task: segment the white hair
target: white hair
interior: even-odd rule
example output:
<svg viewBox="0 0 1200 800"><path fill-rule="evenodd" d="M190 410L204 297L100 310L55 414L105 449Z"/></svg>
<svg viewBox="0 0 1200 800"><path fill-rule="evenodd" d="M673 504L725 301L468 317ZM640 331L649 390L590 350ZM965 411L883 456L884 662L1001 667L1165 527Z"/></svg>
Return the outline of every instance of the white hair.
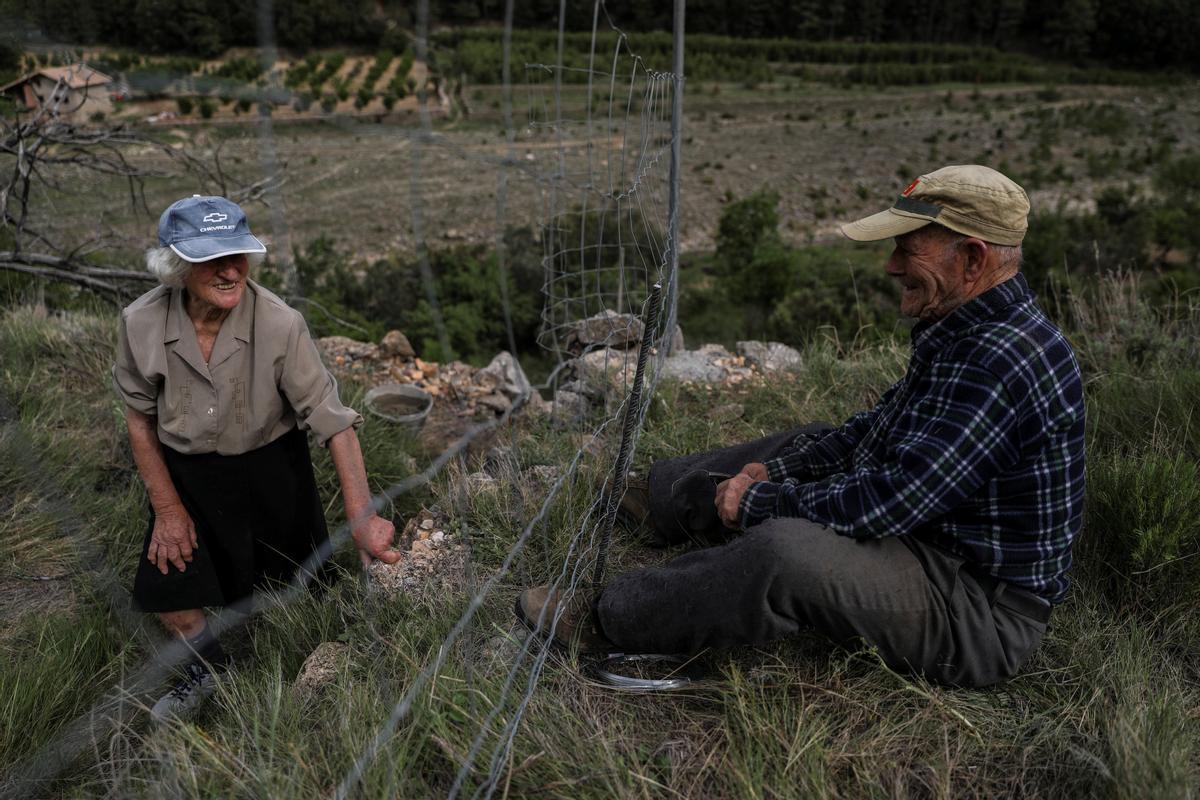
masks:
<svg viewBox="0 0 1200 800"><path fill-rule="evenodd" d="M1018 272L1023 262L1023 253L1021 244L1013 246L1002 245L991 242L986 242L987 246L996 256L995 265L998 270ZM944 248L948 251L956 248L969 237L963 234L936 223L931 223L920 230L928 230L931 234L942 236Z"/></svg>
<svg viewBox="0 0 1200 800"><path fill-rule="evenodd" d="M989 243L989 247L998 255L997 262L997 266L1003 270L1019 271L1023 261L1023 253L1021 245L1009 246Z"/></svg>
<svg viewBox="0 0 1200 800"><path fill-rule="evenodd" d="M152 274L164 285L174 288L183 287L186 276L196 262L190 262L184 259L168 246L148 249L145 254L147 270ZM265 253L246 253L246 258L251 268L258 266L265 259Z"/></svg>

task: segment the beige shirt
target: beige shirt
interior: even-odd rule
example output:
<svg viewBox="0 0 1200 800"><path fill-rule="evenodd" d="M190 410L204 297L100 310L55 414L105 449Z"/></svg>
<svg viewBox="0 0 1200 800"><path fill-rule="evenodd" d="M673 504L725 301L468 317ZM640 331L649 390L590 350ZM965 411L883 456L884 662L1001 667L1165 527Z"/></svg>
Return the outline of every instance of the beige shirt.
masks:
<svg viewBox="0 0 1200 800"><path fill-rule="evenodd" d="M130 408L157 418L159 440L180 453L240 454L264 446L296 427L312 431L323 446L336 432L363 424L362 416L340 403L336 382L322 363L302 315L266 289L249 280L241 301L223 322L207 363L203 360L192 321L185 312L182 290L161 286L140 297L122 311L113 380L118 393Z"/></svg>

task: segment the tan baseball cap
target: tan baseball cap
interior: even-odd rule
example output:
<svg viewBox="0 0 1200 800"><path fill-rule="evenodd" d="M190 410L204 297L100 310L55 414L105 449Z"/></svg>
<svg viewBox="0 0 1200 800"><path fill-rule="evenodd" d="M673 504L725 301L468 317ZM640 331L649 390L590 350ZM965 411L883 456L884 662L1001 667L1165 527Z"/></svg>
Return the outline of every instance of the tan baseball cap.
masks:
<svg viewBox="0 0 1200 800"><path fill-rule="evenodd" d="M1025 191L1017 184L999 172L981 165L957 165L944 167L914 180L898 197L892 207L841 227L843 234L854 241L876 241L902 235L934 222L954 231L996 244L1013 246L1021 244L1028 226L1027 220L1030 204Z"/></svg>

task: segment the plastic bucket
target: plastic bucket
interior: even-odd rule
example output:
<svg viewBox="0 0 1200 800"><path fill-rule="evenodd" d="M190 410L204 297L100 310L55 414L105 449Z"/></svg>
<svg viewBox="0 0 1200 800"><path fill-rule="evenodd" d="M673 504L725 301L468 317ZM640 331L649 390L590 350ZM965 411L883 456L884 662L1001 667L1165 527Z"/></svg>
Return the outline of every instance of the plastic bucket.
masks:
<svg viewBox="0 0 1200 800"><path fill-rule="evenodd" d="M393 383L377 386L368 391L365 397L365 404L371 413L383 419L414 429L420 428L433 406L433 397L427 392L410 384L397 384Z"/></svg>

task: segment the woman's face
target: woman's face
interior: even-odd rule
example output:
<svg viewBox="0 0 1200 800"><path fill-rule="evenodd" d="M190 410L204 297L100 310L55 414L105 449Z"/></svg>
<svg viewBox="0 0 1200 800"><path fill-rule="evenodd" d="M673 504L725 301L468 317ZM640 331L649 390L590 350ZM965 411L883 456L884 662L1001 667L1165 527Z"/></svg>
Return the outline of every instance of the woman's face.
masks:
<svg viewBox="0 0 1200 800"><path fill-rule="evenodd" d="M188 273L185 279L185 287L191 301L199 305L202 312L211 308L229 312L238 305L244 292L249 265L245 254L235 254L195 264Z"/></svg>

